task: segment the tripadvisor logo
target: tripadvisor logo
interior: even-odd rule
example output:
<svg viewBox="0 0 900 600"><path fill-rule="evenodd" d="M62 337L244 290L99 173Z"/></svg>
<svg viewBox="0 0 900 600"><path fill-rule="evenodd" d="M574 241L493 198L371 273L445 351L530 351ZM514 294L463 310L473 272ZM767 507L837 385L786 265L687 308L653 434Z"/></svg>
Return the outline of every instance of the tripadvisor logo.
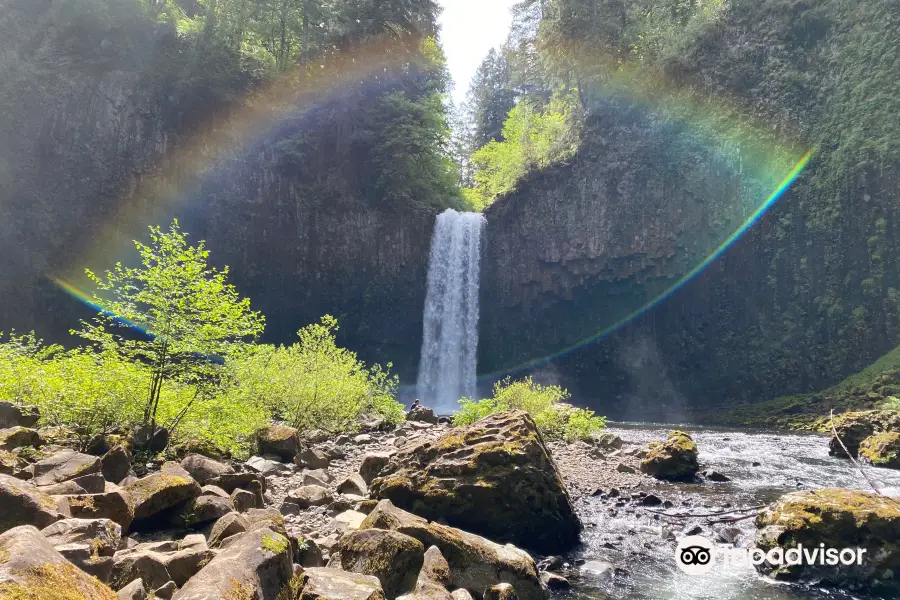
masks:
<svg viewBox="0 0 900 600"><path fill-rule="evenodd" d="M773 548L767 552L759 548L736 548L731 545L716 545L704 536L687 536L680 540L675 551L676 564L684 572L694 575L708 573L715 567L716 559L721 556L722 566L751 564L757 566L766 563L773 567L803 565L837 566L861 565L866 552L866 548L831 548L824 545L806 547L800 544L794 548L784 549L780 547Z"/></svg>

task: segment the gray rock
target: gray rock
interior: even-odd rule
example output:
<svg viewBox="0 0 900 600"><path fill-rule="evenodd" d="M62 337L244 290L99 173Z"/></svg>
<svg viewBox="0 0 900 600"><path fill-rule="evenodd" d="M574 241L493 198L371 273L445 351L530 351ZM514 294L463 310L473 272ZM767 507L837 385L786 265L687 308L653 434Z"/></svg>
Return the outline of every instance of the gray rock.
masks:
<svg viewBox="0 0 900 600"><path fill-rule="evenodd" d="M86 519L109 519L119 524L124 532L128 532L133 520L133 512L129 500L123 491L115 491L95 494L89 494L54 496L61 513L68 517Z"/></svg>
<svg viewBox="0 0 900 600"><path fill-rule="evenodd" d="M106 482L100 473L94 473L59 483L38 487L39 490L49 495L66 495L79 494L100 493L105 492Z"/></svg>
<svg viewBox="0 0 900 600"><path fill-rule="evenodd" d="M100 556L94 553L92 544L84 542L73 543L58 545L54 547L64 558L83 571L105 583L109 582L114 564L113 556Z"/></svg>
<svg viewBox="0 0 900 600"><path fill-rule="evenodd" d="M330 568L310 568L305 570L306 583L300 596L300 600L385 600L385 595L377 578L372 576L355 573L349 573L341 570Z"/></svg>
<svg viewBox="0 0 900 600"><path fill-rule="evenodd" d="M287 500L298 505L302 510L313 506L324 506L331 502L332 498L327 489L321 486L313 485L306 485L293 489L288 492Z"/></svg>
<svg viewBox="0 0 900 600"><path fill-rule="evenodd" d="M0 404L0 429L4 429L17 426L26 427L34 427L39 420L40 414L37 407L32 407L15 404L3 400Z"/></svg>
<svg viewBox="0 0 900 600"><path fill-rule="evenodd" d="M376 529L367 529L348 533L341 538L338 547L341 568L345 571L372 575L378 578L387 597L393 598L413 589L417 576L423 563L424 547L418 540L395 531Z"/></svg>
<svg viewBox="0 0 900 600"><path fill-rule="evenodd" d="M281 462L264 458L259 456L253 456L244 463L251 469L264 476L287 474L291 472L291 468L287 465Z"/></svg>
<svg viewBox="0 0 900 600"><path fill-rule="evenodd" d="M118 600L147 600L148 597L144 587L143 580L139 579L136 579L118 591L117 594Z"/></svg>
<svg viewBox="0 0 900 600"><path fill-rule="evenodd" d="M467 590L463 588L459 588L450 593L453 600L473 600L472 594Z"/></svg>
<svg viewBox="0 0 900 600"><path fill-rule="evenodd" d="M123 445L117 445L108 451L101 459L101 469L103 477L107 480L118 484L123 480L131 473L132 459L130 452Z"/></svg>
<svg viewBox="0 0 900 600"><path fill-rule="evenodd" d="M323 487L327 487L327 485L333 481L333 478L329 472L325 469L316 469L312 470L305 470L303 473L303 485L319 485Z"/></svg>
<svg viewBox="0 0 900 600"><path fill-rule="evenodd" d="M407 421L422 422L430 424L438 424L438 418L434 413L434 411L430 408L425 407L421 405L419 405L406 413Z"/></svg>
<svg viewBox="0 0 900 600"><path fill-rule="evenodd" d="M0 474L0 530L5 530L22 525L31 525L43 528L62 518L54 498L41 492L31 485L12 476Z"/></svg>
<svg viewBox="0 0 900 600"><path fill-rule="evenodd" d="M171 600L177 590L177 584L173 581L169 581L164 585L154 590L152 596L161 600Z"/></svg>
<svg viewBox="0 0 900 600"><path fill-rule="evenodd" d="M199 454L188 454L180 463L181 467L197 482L201 485L205 485L209 483L213 480L223 475L234 473L233 467L224 463Z"/></svg>
<svg viewBox="0 0 900 600"><path fill-rule="evenodd" d="M389 463L392 455L385 453L371 453L366 454L359 469L359 474L367 485L371 483Z"/></svg>
<svg viewBox="0 0 900 600"><path fill-rule="evenodd" d="M551 591L562 591L570 589L571 585L567 579L559 575L548 572L541 572L541 582Z"/></svg>
<svg viewBox="0 0 900 600"><path fill-rule="evenodd" d="M316 567L321 567L325 566L322 550L314 540L307 539L298 544L297 554L295 558L295 562L305 568Z"/></svg>
<svg viewBox="0 0 900 600"><path fill-rule="evenodd" d="M238 488L236 488L232 493L230 499L234 510L238 512L245 512L250 509L258 506L256 495L251 492Z"/></svg>
<svg viewBox="0 0 900 600"><path fill-rule="evenodd" d="M485 589L483 595L483 600L519 600L519 599L514 587L508 583L499 583Z"/></svg>
<svg viewBox="0 0 900 600"><path fill-rule="evenodd" d="M286 537L267 528L262 528L244 534L226 549L222 551L186 583L174 596L177 600L219 600L224 597L274 599L285 588L293 574L290 542Z"/></svg>
<svg viewBox="0 0 900 600"><path fill-rule="evenodd" d="M373 441L373 437L369 434L359 434L353 438L354 443L361 445L370 443Z"/></svg>
<svg viewBox="0 0 900 600"><path fill-rule="evenodd" d="M117 552L113 558L114 564L110 581L112 588L120 589L134 580L140 578L149 589L156 589L172 579L165 564L165 557L162 553L144 550L128 550Z"/></svg>
<svg viewBox="0 0 900 600"><path fill-rule="evenodd" d="M427 550L424 555L422 567L419 573L419 580L423 579L445 586L449 585L451 581L450 567L447 561L441 553L439 547L431 545Z"/></svg>
<svg viewBox="0 0 900 600"><path fill-rule="evenodd" d="M176 527L191 528L210 522L215 521L234 510L231 500L212 495L201 496L191 499L172 509L172 515L169 522Z"/></svg>
<svg viewBox="0 0 900 600"><path fill-rule="evenodd" d="M634 474L636 473L636 469L624 463L619 463L616 468L617 471L623 473Z"/></svg>
<svg viewBox="0 0 900 600"><path fill-rule="evenodd" d="M300 451L294 458L294 463L299 466L311 469L323 469L328 467L330 463L329 458L320 450L312 448L307 448Z"/></svg>
<svg viewBox="0 0 900 600"><path fill-rule="evenodd" d="M100 556L112 556L118 547L122 536L122 529L119 524L109 519L88 519L71 518L61 520L41 530L42 535L54 546L78 543L90 543L92 552L96 552Z"/></svg>
<svg viewBox="0 0 900 600"><path fill-rule="evenodd" d="M230 499L230 494L218 486L208 484L201 487L201 495L206 495L217 496L221 498Z"/></svg>
<svg viewBox="0 0 900 600"><path fill-rule="evenodd" d="M226 538L236 534L246 532L250 526L250 522L245 517L238 513L234 512L223 516L213 525L208 538L208 543L209 547L214 548L222 542Z"/></svg>
<svg viewBox="0 0 900 600"><path fill-rule="evenodd" d="M169 462L164 464L159 472L154 473L124 487L124 489L133 511L135 521L145 520L157 514L178 504L199 496L201 492L200 486L187 471L174 462Z"/></svg>
<svg viewBox="0 0 900 600"><path fill-rule="evenodd" d="M337 492L343 494L351 494L363 497L368 496L368 486L362 476L357 473L353 473L337 485Z"/></svg>
<svg viewBox="0 0 900 600"><path fill-rule="evenodd" d="M267 454L277 456L286 461L291 461L298 452L300 448L300 443L297 430L293 428L282 425L273 425L259 431L257 435L257 443L260 454Z"/></svg>
<svg viewBox="0 0 900 600"><path fill-rule="evenodd" d="M18 426L8 428L0 429L0 450L5 450L7 451L22 447L38 447L43 445L43 439L37 431L29 428Z"/></svg>
<svg viewBox="0 0 900 600"><path fill-rule="evenodd" d="M42 486L51 485L93 473L100 473L100 459L94 456L80 453L68 449L64 449L47 458L37 462L33 466L34 477L32 481L33 485Z"/></svg>

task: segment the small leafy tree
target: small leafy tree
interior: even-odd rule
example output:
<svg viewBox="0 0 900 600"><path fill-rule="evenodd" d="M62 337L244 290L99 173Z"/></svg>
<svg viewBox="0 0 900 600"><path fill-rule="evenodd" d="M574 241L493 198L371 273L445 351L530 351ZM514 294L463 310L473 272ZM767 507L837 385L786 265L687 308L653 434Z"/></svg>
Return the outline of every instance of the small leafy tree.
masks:
<svg viewBox="0 0 900 600"><path fill-rule="evenodd" d="M141 267L129 268L119 263L102 278L87 269L86 274L95 284L94 302L104 308L91 322L82 321L82 329L71 332L96 344L101 351L113 351L124 359L143 363L149 367L142 410L142 423L155 428L163 387L171 382L194 385L195 396L170 418L169 426L176 426L190 409L196 398L210 396L222 371L223 362L245 350L248 341L256 338L264 329L264 316L250 309L249 299L240 298L234 286L227 283L228 267L220 271L208 265L208 253L202 240L197 246L189 246L175 219L167 232L158 227L150 227L150 245L134 242L141 259Z"/></svg>
<svg viewBox="0 0 900 600"><path fill-rule="evenodd" d="M574 408L564 402L571 397L566 390L558 386L545 386L534 382L530 376L514 382L508 377L494 385L493 398L476 401L466 398L459 400L461 408L453 417L453 423L457 426L466 425L492 414L508 410L523 410L531 415L540 431L549 438L554 439L562 438L571 441L590 438L592 434L606 427L606 418L597 416L591 410Z"/></svg>

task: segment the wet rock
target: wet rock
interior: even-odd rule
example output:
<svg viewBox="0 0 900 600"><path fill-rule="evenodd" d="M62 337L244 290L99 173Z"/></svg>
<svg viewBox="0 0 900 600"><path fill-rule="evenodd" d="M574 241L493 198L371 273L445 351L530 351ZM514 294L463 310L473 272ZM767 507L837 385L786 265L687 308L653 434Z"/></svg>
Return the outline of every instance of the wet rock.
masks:
<svg viewBox="0 0 900 600"><path fill-rule="evenodd" d="M378 578L387 597L393 598L413 589L420 569L423 563L424 547L422 543L413 538L395 531L376 529L367 529L351 532L342 537L338 546L341 568L345 571L372 575Z"/></svg>
<svg viewBox="0 0 900 600"><path fill-rule="evenodd" d="M180 465L195 481L201 485L205 485L215 480L223 475L231 474L235 471L231 466L208 457L198 454L189 454L181 461Z"/></svg>
<svg viewBox="0 0 900 600"><path fill-rule="evenodd" d="M510 542L545 552L564 551L577 543L581 525L555 464L551 459L532 418L524 411L510 411L490 416L466 427L454 429L434 440L409 445L394 455L379 477L370 484L371 495L380 499L386 499L431 519L445 519L448 523L502 542Z"/></svg>
<svg viewBox="0 0 900 600"><path fill-rule="evenodd" d="M0 594L3 598L31 600L58 598L61 590L65 590L69 597L81 600L116 600L116 595L107 586L78 569L53 548L49 541L33 526L25 525L10 529L0 535Z"/></svg>
<svg viewBox="0 0 900 600"><path fill-rule="evenodd" d="M100 556L112 556L118 547L122 536L122 529L119 524L109 519L83 519L71 518L61 520L41 530L42 535L54 546L79 543L90 543L92 552Z"/></svg>
<svg viewBox="0 0 900 600"><path fill-rule="evenodd" d="M15 404L7 401L2 401L0 404L0 429L4 429L14 427L25 427L30 428L35 426L39 420L40 414L37 407L33 407Z"/></svg>
<svg viewBox="0 0 900 600"><path fill-rule="evenodd" d="M313 485L306 485L293 489L288 492L287 500L298 505L302 510L313 506L324 506L331 502L332 498L327 489L321 486Z"/></svg>
<svg viewBox="0 0 900 600"><path fill-rule="evenodd" d="M324 469L328 467L330 463L329 458L320 450L312 448L307 448L300 451L293 459L295 464L301 467L312 469Z"/></svg>
<svg viewBox="0 0 900 600"><path fill-rule="evenodd" d="M683 530L684 535L689 536L694 535L698 535L703 533L703 528L698 525L687 525Z"/></svg>
<svg viewBox="0 0 900 600"><path fill-rule="evenodd" d="M272 425L258 432L257 437L257 442L260 453L274 455L279 457L283 460L289 462L296 456L300 449L300 442L297 430L293 428L282 425Z"/></svg>
<svg viewBox="0 0 900 600"><path fill-rule="evenodd" d="M341 570L330 568L310 568L305 570L304 575L306 580L299 600L385 600L385 596L379 581L376 577L357 573L349 573Z"/></svg>
<svg viewBox="0 0 900 600"><path fill-rule="evenodd" d="M730 527L725 527L717 532L717 541L727 544L735 544L743 534L742 529L732 526Z"/></svg>
<svg viewBox="0 0 900 600"><path fill-rule="evenodd" d="M864 439L859 446L859 457L874 465L889 468L900 469L900 431L892 432L876 433Z"/></svg>
<svg viewBox="0 0 900 600"><path fill-rule="evenodd" d="M236 512L232 512L222 517L213 525L208 538L208 543L209 547L214 548L226 538L236 534L246 532L251 525L247 518Z"/></svg>
<svg viewBox="0 0 900 600"><path fill-rule="evenodd" d="M498 583L500 584L493 585L484 590L483 596L483 600L519 600L519 597L516 592L514 587L508 583Z"/></svg>
<svg viewBox="0 0 900 600"><path fill-rule="evenodd" d="M38 490L33 486L12 476L0 474L0 527L0 531L9 529L21 525L32 525L39 528L43 528L62 518L54 498Z"/></svg>
<svg viewBox="0 0 900 600"><path fill-rule="evenodd" d="M419 405L406 413L406 417L407 421L420 422L432 424L438 424L438 418L432 409Z"/></svg>
<svg viewBox="0 0 900 600"><path fill-rule="evenodd" d="M807 549L819 548L821 543L827 548L857 548L866 550L862 561L848 565L841 563L834 565L807 564L774 566L764 563L756 568L777 579L795 581L812 581L825 580L835 585L864 585L893 575L900 561L900 505L894 500L871 493L845 489L820 489L786 494L758 515L756 521L757 526L756 545L765 552L775 549L787 550L801 544Z"/></svg>
<svg viewBox="0 0 900 600"><path fill-rule="evenodd" d="M731 478L717 471L713 470L707 470L703 472L703 475L707 480L715 482L726 482L731 480Z"/></svg>
<svg viewBox="0 0 900 600"><path fill-rule="evenodd" d="M29 428L19 426L16 426L4 429L0 429L0 450L4 450L8 451L21 447L38 447L43 445L43 439L37 431Z"/></svg>
<svg viewBox="0 0 900 600"><path fill-rule="evenodd" d="M346 478L337 485L337 492L341 494L351 494L364 497L368 495L368 487L362 476L357 473L353 473Z"/></svg>
<svg viewBox="0 0 900 600"><path fill-rule="evenodd" d="M77 495L55 496L60 512L68 517L86 519L109 519L119 524L124 532L128 531L133 521L133 512L129 501L122 491L114 491L97 494L83 494Z"/></svg>
<svg viewBox="0 0 900 600"><path fill-rule="evenodd" d="M473 600L472 594L467 590L463 588L454 590L451 594L452 600Z"/></svg>
<svg viewBox="0 0 900 600"><path fill-rule="evenodd" d="M164 510L201 495L201 488L188 472L176 463L170 462L164 464L159 472L154 473L126 486L124 490L133 511L135 521L148 519Z"/></svg>
<svg viewBox="0 0 900 600"><path fill-rule="evenodd" d="M900 432L900 411L888 410L874 410L872 411L852 412L844 413L835 417L833 425L841 441L853 457L857 457L860 445L864 439L876 433L895 432ZM846 454L840 443L836 438L832 437L829 443L829 454L837 457L846 458Z"/></svg>
<svg viewBox="0 0 900 600"><path fill-rule="evenodd" d="M548 572L541 572L541 582L551 591L562 591L570 589L571 585L567 579L559 575Z"/></svg>
<svg viewBox="0 0 900 600"><path fill-rule="evenodd" d="M376 528L396 531L417 539L426 547L437 546L451 568L451 586L465 588L474 594L481 594L485 589L499 581L507 581L513 584L523 600L544 600L545 595L539 580L536 565L529 554L511 545L501 545L471 533L436 523L430 523L426 520L396 507L389 500L382 500L361 525L361 530Z"/></svg>
<svg viewBox="0 0 900 600"><path fill-rule="evenodd" d="M674 481L683 481L693 479L699 469L697 446L690 436L680 431L672 431L665 442L653 442L647 446L647 456L641 461L641 471L659 479Z"/></svg>
<svg viewBox="0 0 900 600"><path fill-rule="evenodd" d="M549 556L537 563L537 567L539 571L553 571L562 568L564 562L562 558L558 556Z"/></svg>
<svg viewBox="0 0 900 600"><path fill-rule="evenodd" d="M390 461L391 455L386 453L371 453L366 454L359 469L359 474L368 486L374 480L387 465Z"/></svg>
<svg viewBox="0 0 900 600"><path fill-rule="evenodd" d="M580 570L583 572L589 573L593 575L601 575L613 572L613 565L604 561L594 560L589 560L580 565Z"/></svg>
<svg viewBox="0 0 900 600"><path fill-rule="evenodd" d="M93 473L100 473L100 461L97 457L73 451L68 449L64 449L57 452L51 456L36 463L32 467L34 476L32 483L38 486L51 485Z"/></svg>
<svg viewBox="0 0 900 600"><path fill-rule="evenodd" d="M654 494L648 494L640 499L640 504L644 506L658 506L663 504L663 500Z"/></svg>
<svg viewBox="0 0 900 600"><path fill-rule="evenodd" d="M117 596L118 600L147 600L148 597L144 585L143 580L139 579L136 579L118 591Z"/></svg>
<svg viewBox="0 0 900 600"><path fill-rule="evenodd" d="M101 459L101 471L104 478L109 481L116 483L120 482L131 473L132 459L130 452L123 445L117 445L107 452Z"/></svg>
<svg viewBox="0 0 900 600"><path fill-rule="evenodd" d="M265 527L244 534L226 549L222 551L188 581L174 596L177 600L218 600L222 598L276 598L292 578L293 573L290 542L285 536Z"/></svg>

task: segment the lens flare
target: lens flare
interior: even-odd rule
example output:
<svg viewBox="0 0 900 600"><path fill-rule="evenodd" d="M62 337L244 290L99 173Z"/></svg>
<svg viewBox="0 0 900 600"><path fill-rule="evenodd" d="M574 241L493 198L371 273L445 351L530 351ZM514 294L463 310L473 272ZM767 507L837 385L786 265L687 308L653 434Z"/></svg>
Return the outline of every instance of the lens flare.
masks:
<svg viewBox="0 0 900 600"><path fill-rule="evenodd" d="M151 338L155 338L155 335L142 326L134 322L117 315L99 302L98 299L86 293L74 285L67 281L59 278L50 278L52 282L69 295L88 307L113 319L120 324L142 334Z"/></svg>

